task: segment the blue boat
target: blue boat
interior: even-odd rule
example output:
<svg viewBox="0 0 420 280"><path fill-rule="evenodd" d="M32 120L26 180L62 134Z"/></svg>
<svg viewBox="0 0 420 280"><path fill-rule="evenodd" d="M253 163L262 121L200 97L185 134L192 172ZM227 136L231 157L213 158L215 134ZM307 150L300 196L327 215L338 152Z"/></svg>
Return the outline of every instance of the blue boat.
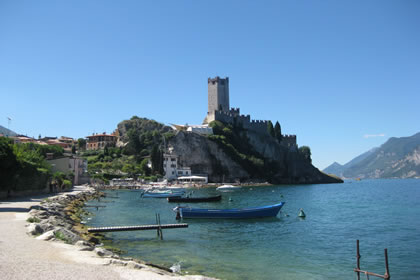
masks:
<svg viewBox="0 0 420 280"><path fill-rule="evenodd" d="M191 218L212 218L233 219L258 218L275 217L278 213L284 204L284 202L280 202L280 203L272 205L252 208L236 209L208 209L192 208L188 207L178 206L173 209L177 214L176 219Z"/></svg>

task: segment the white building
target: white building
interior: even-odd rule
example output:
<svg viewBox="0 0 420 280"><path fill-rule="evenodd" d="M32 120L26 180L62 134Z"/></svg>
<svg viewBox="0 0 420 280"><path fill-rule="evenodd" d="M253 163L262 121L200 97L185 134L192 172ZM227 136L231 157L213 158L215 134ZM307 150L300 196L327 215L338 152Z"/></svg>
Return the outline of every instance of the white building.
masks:
<svg viewBox="0 0 420 280"><path fill-rule="evenodd" d="M163 166L165 174L165 178L169 181L177 178L177 157L176 155L168 154L164 154L163 157Z"/></svg>
<svg viewBox="0 0 420 280"><path fill-rule="evenodd" d="M196 133L202 135L212 135L213 133L213 131L211 127L210 128L207 124L205 125L192 125L188 126L187 131L187 132L191 132Z"/></svg>
<svg viewBox="0 0 420 280"><path fill-rule="evenodd" d="M163 166L165 173L165 177L168 181L170 180L174 180L181 176L190 176L191 174L191 168L189 167L184 167L178 166L178 156L177 156L173 154L169 154L165 153L163 156Z"/></svg>
<svg viewBox="0 0 420 280"><path fill-rule="evenodd" d="M183 125L171 124L171 125L174 130L190 132L195 133L202 135L212 135L213 133L213 129L206 124L202 125L187 125L189 124Z"/></svg>

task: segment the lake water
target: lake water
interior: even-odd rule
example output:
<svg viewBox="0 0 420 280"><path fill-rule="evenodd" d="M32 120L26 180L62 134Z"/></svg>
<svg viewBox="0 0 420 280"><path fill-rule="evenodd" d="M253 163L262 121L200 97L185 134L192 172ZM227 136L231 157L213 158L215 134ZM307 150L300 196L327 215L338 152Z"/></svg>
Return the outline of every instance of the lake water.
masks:
<svg viewBox="0 0 420 280"><path fill-rule="evenodd" d="M356 240L360 239L361 269L381 274L385 273L384 248L388 248L389 263L391 279L420 279L420 180L375 180L347 181L342 184L247 187L223 194L222 202L194 204L193 207L210 208L238 208L268 205L282 201L286 203L276 218L253 220L183 220L189 224L188 228L163 230L164 240L159 240L156 235L156 231L139 231L106 233L107 237L113 240L114 246L126 251L125 256L129 256L169 267L175 263L181 263L182 273L207 275L223 279L357 279L353 270L356 266ZM155 224L155 212L160 214L162 223L176 223L175 214L171 209L178 204L168 203L165 199L141 198L138 191L120 191L108 191L113 197L118 193L119 198L105 198L114 202L102 203L107 206L96 211L86 208L94 214L87 226L105 226ZM218 193L214 188L194 189L194 196L211 195ZM297 217L300 208L304 209L307 216L304 220Z"/></svg>

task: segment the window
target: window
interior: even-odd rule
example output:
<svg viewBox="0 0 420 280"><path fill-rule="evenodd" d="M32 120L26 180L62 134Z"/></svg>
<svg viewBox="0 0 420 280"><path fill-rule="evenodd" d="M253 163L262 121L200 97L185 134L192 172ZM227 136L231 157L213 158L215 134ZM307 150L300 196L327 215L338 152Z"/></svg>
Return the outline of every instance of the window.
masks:
<svg viewBox="0 0 420 280"><path fill-rule="evenodd" d="M176 168L176 165L175 164L171 164L172 169L173 168Z"/></svg>
<svg viewBox="0 0 420 280"><path fill-rule="evenodd" d="M182 175L184 173L182 171L178 171L178 175Z"/></svg>
<svg viewBox="0 0 420 280"><path fill-rule="evenodd" d="M172 163L173 161L177 161L176 160L175 158L171 158Z"/></svg>

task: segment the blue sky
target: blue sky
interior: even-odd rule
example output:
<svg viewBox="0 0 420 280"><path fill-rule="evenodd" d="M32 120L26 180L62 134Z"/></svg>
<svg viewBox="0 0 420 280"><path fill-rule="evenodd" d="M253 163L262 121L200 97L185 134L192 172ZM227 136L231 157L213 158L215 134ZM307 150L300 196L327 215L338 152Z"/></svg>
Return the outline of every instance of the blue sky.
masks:
<svg viewBox="0 0 420 280"><path fill-rule="evenodd" d="M383 143L390 137L408 136L420 131L420 1L295 1L57 1L0 1L0 125L8 126L7 117L11 117L10 129L28 135L84 137L94 132L109 132L115 129L118 123L134 115L150 118L165 123L200 124L207 113L207 77L230 77L230 104L255 119L267 119L280 122L284 134L297 134L298 144L310 146L314 165L321 169L336 161L343 164L360 154Z"/></svg>

